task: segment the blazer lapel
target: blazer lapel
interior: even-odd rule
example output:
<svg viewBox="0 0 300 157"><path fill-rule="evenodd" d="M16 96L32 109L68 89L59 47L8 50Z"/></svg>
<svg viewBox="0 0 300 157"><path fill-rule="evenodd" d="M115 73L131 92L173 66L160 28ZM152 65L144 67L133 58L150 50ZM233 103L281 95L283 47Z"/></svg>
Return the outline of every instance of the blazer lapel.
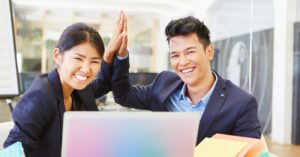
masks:
<svg viewBox="0 0 300 157"><path fill-rule="evenodd" d="M54 70L49 73L48 75L48 79L52 86L55 92L56 97L59 102L58 103L59 106L58 106L60 114L62 117L65 111L63 97L62 88L59 76L55 68ZM94 94L88 91L93 91L91 85L88 85L86 88L80 91L73 91L77 93L81 101L86 108L87 110L98 111L97 107L96 107Z"/></svg>
<svg viewBox="0 0 300 157"><path fill-rule="evenodd" d="M162 101L159 103L163 103L167 98L169 98L170 95L181 85L183 85L183 82L180 80L176 80L178 81L175 81L168 86L164 89L163 90L160 94L159 96L159 100Z"/></svg>
<svg viewBox="0 0 300 157"><path fill-rule="evenodd" d="M47 77L54 91L57 101L57 106L60 118L60 125L62 128L63 124L63 117L65 110L64 105L64 101L63 97L61 81L60 80L59 75L56 69L52 70L49 74L48 72L48 77Z"/></svg>
<svg viewBox="0 0 300 157"><path fill-rule="evenodd" d="M168 111L168 110L165 105L165 102L169 97L178 87L183 86L184 83L183 82L180 78L176 76L177 79L170 83L171 82L166 82L168 83L168 87L167 85L161 92L157 92L160 94L158 94L158 98L157 100L159 101L160 107L159 111Z"/></svg>
<svg viewBox="0 0 300 157"><path fill-rule="evenodd" d="M215 88L213 93L204 112L200 121L199 131L198 136L197 143L198 143L204 138L212 123L216 117L227 96L226 89L226 84L224 80L218 75L218 81Z"/></svg>

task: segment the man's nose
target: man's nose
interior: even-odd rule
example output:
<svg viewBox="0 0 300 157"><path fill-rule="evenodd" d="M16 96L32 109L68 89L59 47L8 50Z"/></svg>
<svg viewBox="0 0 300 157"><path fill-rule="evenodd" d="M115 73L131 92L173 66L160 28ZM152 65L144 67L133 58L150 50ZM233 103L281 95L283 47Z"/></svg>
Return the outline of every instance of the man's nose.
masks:
<svg viewBox="0 0 300 157"><path fill-rule="evenodd" d="M181 55L179 59L179 64L183 66L187 64L188 64L189 60L187 56L183 55Z"/></svg>

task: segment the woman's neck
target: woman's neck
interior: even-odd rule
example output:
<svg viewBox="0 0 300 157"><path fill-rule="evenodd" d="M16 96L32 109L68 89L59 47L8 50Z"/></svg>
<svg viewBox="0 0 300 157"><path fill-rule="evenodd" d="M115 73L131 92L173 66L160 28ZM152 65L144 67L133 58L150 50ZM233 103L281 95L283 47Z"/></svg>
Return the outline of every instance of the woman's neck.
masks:
<svg viewBox="0 0 300 157"><path fill-rule="evenodd" d="M66 111L71 111L72 109L72 97L71 95L73 91L73 89L72 89L68 86L62 84L63 94L64 102L64 106Z"/></svg>
<svg viewBox="0 0 300 157"><path fill-rule="evenodd" d="M71 95L74 90L71 86L70 86L63 80L61 76L60 71L61 70L57 69L60 79L61 84L62 86L62 90L64 102L65 109L66 111L70 111L72 107L72 99Z"/></svg>

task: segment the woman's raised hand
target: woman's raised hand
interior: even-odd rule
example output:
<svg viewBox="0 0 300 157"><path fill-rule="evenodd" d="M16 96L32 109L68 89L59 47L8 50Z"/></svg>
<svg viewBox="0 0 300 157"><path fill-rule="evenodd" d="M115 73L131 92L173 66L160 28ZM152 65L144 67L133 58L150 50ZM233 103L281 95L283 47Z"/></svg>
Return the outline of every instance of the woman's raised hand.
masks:
<svg viewBox="0 0 300 157"><path fill-rule="evenodd" d="M128 39L127 34L127 18L125 14L121 10L119 17L118 22L113 34L112 38L111 38L107 47L104 54L104 60L108 63L112 63L114 55L117 53L120 57L125 57L127 54L127 43Z"/></svg>
<svg viewBox="0 0 300 157"><path fill-rule="evenodd" d="M127 17L124 13L123 22L123 26L121 36L122 40L121 45L117 52L117 54L118 56L123 57L127 56L127 51L128 53L127 48L128 37L127 30Z"/></svg>

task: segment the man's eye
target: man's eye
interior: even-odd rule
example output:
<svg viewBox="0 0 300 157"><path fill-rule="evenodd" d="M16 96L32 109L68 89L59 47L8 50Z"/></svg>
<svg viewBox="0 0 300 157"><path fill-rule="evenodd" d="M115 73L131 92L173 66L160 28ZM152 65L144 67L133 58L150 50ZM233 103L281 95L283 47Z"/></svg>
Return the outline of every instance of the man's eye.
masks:
<svg viewBox="0 0 300 157"><path fill-rule="evenodd" d="M171 55L172 60L173 59L178 58L178 55Z"/></svg>
<svg viewBox="0 0 300 157"><path fill-rule="evenodd" d="M82 61L82 59L77 57L73 59L76 59L74 60Z"/></svg>

